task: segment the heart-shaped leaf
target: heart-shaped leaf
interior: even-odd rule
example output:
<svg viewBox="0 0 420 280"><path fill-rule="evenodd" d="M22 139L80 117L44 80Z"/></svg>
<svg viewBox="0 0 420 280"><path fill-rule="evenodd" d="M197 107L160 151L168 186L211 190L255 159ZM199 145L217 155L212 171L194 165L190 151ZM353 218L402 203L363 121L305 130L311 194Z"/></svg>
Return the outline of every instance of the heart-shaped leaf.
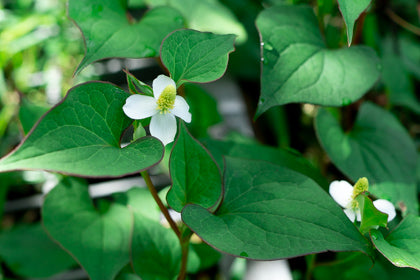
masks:
<svg viewBox="0 0 420 280"><path fill-rule="evenodd" d="M158 7L147 12L140 21L136 22L128 13L125 6L126 1L104 0L70 0L68 6L68 14L77 24L81 30L85 39L86 55L75 72L78 73L89 64L97 60L113 57L120 57L137 58L158 56L161 42L171 31L178 29L183 28L183 19L181 14L175 9L168 7Z"/></svg>
<svg viewBox="0 0 420 280"><path fill-rule="evenodd" d="M220 207L214 215L201 206L190 204L185 207L182 212L182 220L207 243L224 252L238 256L262 260L286 258L328 250L337 251L356 250L367 251L369 245L367 241L349 220L341 209L315 182L300 173L265 162L245 159L227 157L225 173L225 192L224 199Z"/></svg>
<svg viewBox="0 0 420 280"><path fill-rule="evenodd" d="M369 191L378 197L389 200L404 212L417 213L418 209L416 186L416 169L417 161L415 145L405 129L393 115L381 108L366 101L360 108L357 118L352 130L346 133L342 130L338 122L329 112L324 109L319 110L315 123L318 137L323 147L333 162L340 170L354 181L366 176L370 183Z"/></svg>
<svg viewBox="0 0 420 280"><path fill-rule="evenodd" d="M197 204L205 208L210 208L215 207L221 198L222 192L222 181L219 168L214 160L206 149L196 140L190 135L183 123L180 123L178 137L171 154L170 161L170 171L172 182L172 186L167 195L168 204L175 210L180 212L185 205L189 203Z"/></svg>
<svg viewBox="0 0 420 280"><path fill-rule="evenodd" d="M420 270L420 217L412 215L408 215L385 239L381 232L376 230L371 230L371 239L378 250L390 261L396 266L401 267L411 267Z"/></svg>
<svg viewBox="0 0 420 280"><path fill-rule="evenodd" d="M132 215L126 206L119 204L112 204L105 213L99 213L95 208L89 196L87 186L84 182L78 179L67 177L48 194L44 202L42 210L42 216L44 225L49 234L64 248L73 255L86 271L92 280L112 280L123 266L129 262L129 257L130 237L132 225Z"/></svg>
<svg viewBox="0 0 420 280"><path fill-rule="evenodd" d="M71 89L63 102L58 105L48 112L14 151L0 161L0 172L18 169L41 169L85 176L101 176L105 177L116 176L137 172L153 165L160 161L163 155L163 147L160 141L154 138L146 137L138 140L124 148L120 148L120 138L122 133L130 124L132 120L125 116L122 109L128 94L112 84L94 82L80 85Z"/></svg>
<svg viewBox="0 0 420 280"><path fill-rule="evenodd" d="M228 54L234 50L233 46L236 35L218 35L211 33L205 33L192 30L180 30L174 32L165 39L161 47L161 58L163 63L170 73L173 80L179 85L186 81L203 83L212 81L221 77L226 70L228 59Z"/></svg>
<svg viewBox="0 0 420 280"><path fill-rule="evenodd" d="M354 24L357 19L358 19L360 15L369 5L371 1L372 0L338 0L339 8L341 12L347 27L348 46L349 45L350 46L352 41L353 35Z"/></svg>
<svg viewBox="0 0 420 280"><path fill-rule="evenodd" d="M262 67L261 94L256 115L260 115L268 109L274 106L295 102L301 102L332 106L340 106L349 104L358 99L370 89L379 77L379 60L373 50L367 47L359 46L342 49L332 50L327 49L318 28L318 23L311 7L303 6L277 6L265 10L258 16L257 23L262 39Z"/></svg>

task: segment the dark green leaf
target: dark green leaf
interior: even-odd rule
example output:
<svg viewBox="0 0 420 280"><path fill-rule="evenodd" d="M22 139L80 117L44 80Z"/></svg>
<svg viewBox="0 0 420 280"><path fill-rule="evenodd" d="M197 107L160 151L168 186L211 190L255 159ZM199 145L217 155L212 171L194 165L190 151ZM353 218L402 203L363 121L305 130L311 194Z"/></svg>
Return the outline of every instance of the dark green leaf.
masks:
<svg viewBox="0 0 420 280"><path fill-rule="evenodd" d="M357 100L370 89L379 77L379 60L373 50L364 46L358 46L344 49L330 50L326 49L318 27L318 23L311 7L303 6L277 6L265 10L257 17L257 25L262 37L262 47L263 61L261 85L261 93L256 116L260 115L271 107L294 102L301 102L332 106L341 106L349 104Z"/></svg>
<svg viewBox="0 0 420 280"><path fill-rule="evenodd" d="M149 11L137 22L127 13L124 1L106 0L70 0L68 6L68 14L77 24L81 30L84 36L86 49L86 54L83 60L77 68L76 73L79 72L89 64L97 60L113 57L122 57L137 58L158 56L160 44L165 37L172 31L183 27L183 19L180 13L171 7L158 7Z"/></svg>
<svg viewBox="0 0 420 280"><path fill-rule="evenodd" d="M179 272L181 257L181 250L178 239L174 232L171 229L163 227L159 222L153 221L134 212L134 226L131 249L132 251L132 262L135 272L144 280L168 280L176 278Z"/></svg>
<svg viewBox="0 0 420 280"><path fill-rule="evenodd" d="M412 215L408 215L385 239L381 232L376 230L371 230L371 237L374 244L379 251L390 261L396 266L401 267L411 267L420 270L420 217Z"/></svg>
<svg viewBox="0 0 420 280"><path fill-rule="evenodd" d="M112 84L94 82L80 85L71 89L64 101L49 111L16 150L0 161L0 171L8 171L18 169L40 169L84 176L118 176L143 170L159 162L163 155L163 146L156 138L146 137L138 140L124 148L120 148L120 138L123 132L132 122L123 112L122 107L129 95Z"/></svg>
<svg viewBox="0 0 420 280"><path fill-rule="evenodd" d="M205 208L212 208L216 207L221 198L222 192L222 181L219 168L214 160L205 148L189 134L184 124L180 122L178 137L171 154L170 163L170 171L172 182L172 186L167 195L168 204L176 211L181 212L182 208L188 203L192 203L200 205Z"/></svg>
<svg viewBox="0 0 420 280"><path fill-rule="evenodd" d="M42 210L43 223L49 234L64 248L74 256L89 275L90 279L95 280L112 280L117 274L129 261L130 236L132 224L132 216L127 207L120 204L112 204L106 213L99 213L93 205L88 193L87 185L82 181L78 179L67 177L48 194L44 202Z"/></svg>
<svg viewBox="0 0 420 280"><path fill-rule="evenodd" d="M131 93L134 94L142 94L153 97L153 92L152 88L148 85L139 80L132 74L127 71L123 71L126 73L127 81L128 86Z"/></svg>
<svg viewBox="0 0 420 280"><path fill-rule="evenodd" d="M369 191L380 198L389 200L404 212L417 213L418 207L415 176L417 160L416 149L412 140L405 129L393 115L381 108L371 103L366 102L361 106L355 123L352 130L346 133L342 130L338 122L329 112L324 109L319 110L315 123L318 137L325 150L333 162L340 170L354 181L366 176L370 183Z"/></svg>
<svg viewBox="0 0 420 280"><path fill-rule="evenodd" d="M162 44L161 51L161 58L163 63L170 73L173 80L179 85L186 81L203 83L212 81L221 77L226 70L228 59L228 54L234 50L233 44L235 39L235 35L218 35L211 33L204 33L192 30L178 30L167 37Z"/></svg>
<svg viewBox="0 0 420 280"><path fill-rule="evenodd" d="M197 205L189 204L182 210L182 220L206 242L212 246L224 252L238 256L262 260L286 258L328 250L337 251L357 250L368 251L368 242L348 219L340 207L312 180L291 170L264 162L244 159L237 159L226 157L225 186L226 190L222 204L214 215L207 210Z"/></svg>
<svg viewBox="0 0 420 280"><path fill-rule="evenodd" d="M19 109L19 119L23 129L24 134L26 135L34 125L41 117L43 114L47 112L49 108L46 106L31 103L25 99L23 99Z"/></svg>
<svg viewBox="0 0 420 280"><path fill-rule="evenodd" d="M315 169L302 155L295 151L282 149L278 149L257 144L238 143L231 141L222 141L207 139L202 142L210 151L215 158L220 167L224 167L223 156L228 156L247 159L262 160L281 166L288 168L303 174L309 177L315 181L321 186L327 188L329 184L325 178L322 175L319 170Z"/></svg>
<svg viewBox="0 0 420 280"><path fill-rule="evenodd" d="M5 231L0 234L0 257L6 262L8 267L15 273L21 276L30 277L48 277L68 269L77 264L69 254L64 251L55 243L49 238L40 224L36 224L17 227L11 230Z"/></svg>

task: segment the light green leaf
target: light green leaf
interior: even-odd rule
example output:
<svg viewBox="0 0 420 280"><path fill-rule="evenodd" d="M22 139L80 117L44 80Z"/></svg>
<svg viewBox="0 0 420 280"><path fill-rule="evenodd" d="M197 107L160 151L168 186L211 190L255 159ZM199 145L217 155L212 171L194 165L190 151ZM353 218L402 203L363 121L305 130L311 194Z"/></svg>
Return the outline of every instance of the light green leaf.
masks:
<svg viewBox="0 0 420 280"><path fill-rule="evenodd" d="M237 40L239 44L247 40L247 33L243 25L236 19L234 14L224 5L217 0L202 0L198 1L194 0L169 0L167 5L175 8L180 11L186 20L188 28L204 32L211 32L217 34L234 34L238 36ZM156 2L152 0L151 2Z"/></svg>
<svg viewBox="0 0 420 280"><path fill-rule="evenodd" d="M105 213L99 213L95 208L89 196L86 183L78 179L67 177L48 194L44 202L42 210L42 216L44 225L49 234L53 238L64 248L73 255L89 275L90 279L95 280L112 280L117 274L129 261L129 256L130 238L132 223L132 215L126 206L119 204L112 204Z"/></svg>
<svg viewBox="0 0 420 280"><path fill-rule="evenodd" d="M167 201L170 207L181 213L182 208L187 204L192 203L200 205L205 208L212 208L216 207L221 198L223 188L220 170L213 158L203 146L189 134L184 124L180 122L178 137L171 154L170 163L170 171L172 182L172 186L167 195Z"/></svg>
<svg viewBox="0 0 420 280"><path fill-rule="evenodd" d="M387 219L388 215L379 211L374 205L370 198L365 194L359 194L355 199L358 203L359 208L361 213L361 224L359 229L362 234L368 233L370 229L376 229L380 226L385 228L387 225Z"/></svg>
<svg viewBox="0 0 420 280"><path fill-rule="evenodd" d="M365 101L361 106L355 123L352 130L346 133L342 130L337 120L328 112L324 109L319 110L315 123L318 137L323 147L335 165L345 174L354 181L366 176L370 183L369 191L377 197L389 200L404 213L417 213L418 207L415 176L417 160L415 145L405 129L393 115L381 108Z"/></svg>
<svg viewBox="0 0 420 280"><path fill-rule="evenodd" d="M103 0L70 0L68 4L68 14L74 20L81 30L85 39L86 55L75 72L78 73L89 64L97 60L113 57L120 57L137 58L158 56L161 42L171 31L178 29L183 28L183 19L180 13L174 9L169 7L158 7L149 11L137 22L128 13L124 3L127 1Z"/></svg>
<svg viewBox="0 0 420 280"><path fill-rule="evenodd" d="M163 41L161 49L161 58L163 63L170 73L173 80L179 85L186 81L203 83L212 81L221 77L226 70L228 59L228 54L234 50L233 44L235 39L235 35L218 35L210 33L204 33L192 30L180 30L174 32Z"/></svg>
<svg viewBox="0 0 420 280"><path fill-rule="evenodd" d="M68 253L64 251L55 243L49 238L40 224L30 225L16 227L11 230L5 231L0 234L0 255L10 269L15 273L21 276L32 278L48 277L68 269L77 264ZM39 256L42 252L42 257Z"/></svg>
<svg viewBox="0 0 420 280"><path fill-rule="evenodd" d="M221 251L237 256L264 260L286 258L329 250L336 251L358 250L363 251L368 251L368 242L346 216L340 207L313 181L305 176L291 170L265 162L243 159L237 159L226 157L225 182L225 191L224 199L220 207L214 215L204 208L197 205L189 204L182 211L182 220L207 243Z"/></svg>
<svg viewBox="0 0 420 280"><path fill-rule="evenodd" d="M129 95L114 85L106 83L93 82L80 85L73 88L69 91L64 101L47 113L32 132L28 135L17 149L0 161L0 172L9 171L17 169L40 169L84 176L120 176L125 174L134 173L147 168L159 162L163 155L163 146L156 138L146 137L138 140L124 148L120 148L120 139L123 132L132 122L122 111L122 106Z"/></svg>
<svg viewBox="0 0 420 280"><path fill-rule="evenodd" d="M174 232L171 229L163 227L160 223L149 219L134 212L134 228L132 238L132 243L131 247L132 253L132 262L134 270L143 280L163 280L174 279L178 274L180 268L181 258L181 250L178 239Z"/></svg>
<svg viewBox="0 0 420 280"><path fill-rule="evenodd" d="M43 114L47 112L49 108L45 105L34 104L23 98L19 108L19 118L24 134L26 135L34 125L41 117Z"/></svg>
<svg viewBox="0 0 420 280"><path fill-rule="evenodd" d="M350 46L352 42L354 25L355 21L359 18L360 14L368 7L371 1L372 0L338 0L339 8L343 17L347 27L347 31L348 45Z"/></svg>
<svg viewBox="0 0 420 280"><path fill-rule="evenodd" d="M372 49L364 46L358 46L349 48L332 50L327 49L320 33L317 20L313 13L312 8L305 6L277 6L265 10L257 17L257 23L262 39L262 67L261 94L256 115L260 115L271 107L288 103L299 102L318 104L328 106L340 106L347 105L357 100L367 92L379 78L379 60Z"/></svg>
<svg viewBox="0 0 420 280"><path fill-rule="evenodd" d="M411 215L408 215L385 239L381 232L376 230L371 230L371 239L378 250L390 261L396 266L401 267L411 267L420 270L420 238L419 234L420 230L420 217Z"/></svg>
<svg viewBox="0 0 420 280"><path fill-rule="evenodd" d="M300 154L296 151L283 149L274 148L257 144L253 144L239 143L231 141L220 141L211 139L207 139L202 142L209 150L214 157L221 168L224 166L224 161L223 157L227 156L247 159L262 160L281 166L285 167L303 174L311 178L321 186L327 188L329 184L319 171L313 166Z"/></svg>

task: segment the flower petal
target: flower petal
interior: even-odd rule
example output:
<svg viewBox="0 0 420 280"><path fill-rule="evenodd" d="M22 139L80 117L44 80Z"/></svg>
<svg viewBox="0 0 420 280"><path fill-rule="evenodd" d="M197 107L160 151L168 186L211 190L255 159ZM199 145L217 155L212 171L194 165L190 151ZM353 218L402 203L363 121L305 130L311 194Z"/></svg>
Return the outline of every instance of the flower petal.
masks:
<svg viewBox="0 0 420 280"><path fill-rule="evenodd" d="M184 120L185 122L190 123L191 121L191 114L189 111L189 106L183 97L179 96L176 96L174 107L171 111L174 115Z"/></svg>
<svg viewBox="0 0 420 280"><path fill-rule="evenodd" d="M329 192L332 197L338 204L344 208L348 207L352 199L352 196L353 188L351 184L344 180L340 180L342 181L334 181L330 184L329 188Z"/></svg>
<svg viewBox="0 0 420 280"><path fill-rule="evenodd" d="M126 102L123 108L124 113L131 119L143 119L152 116L158 112L156 108L156 100L152 97L147 96L138 94L133 94L126 99Z"/></svg>
<svg viewBox="0 0 420 280"><path fill-rule="evenodd" d="M396 215L396 211L394 206L390 201L383 199L378 199L373 202L374 206L381 212L388 214L388 222L389 222L394 219Z"/></svg>
<svg viewBox="0 0 420 280"><path fill-rule="evenodd" d="M356 214L353 209L349 208L345 208L344 211L344 212L350 220L350 221L354 222L355 218L356 218Z"/></svg>
<svg viewBox="0 0 420 280"><path fill-rule="evenodd" d="M159 75L158 77L154 79L152 84L153 92L155 98L158 99L163 90L169 85L173 85L176 90L176 85L174 81L169 77L164 75Z"/></svg>
<svg viewBox="0 0 420 280"><path fill-rule="evenodd" d="M174 115L170 113L162 114L159 113L153 116L152 116L150 124L150 131L151 135L159 139L165 145L174 141L177 129L176 120Z"/></svg>

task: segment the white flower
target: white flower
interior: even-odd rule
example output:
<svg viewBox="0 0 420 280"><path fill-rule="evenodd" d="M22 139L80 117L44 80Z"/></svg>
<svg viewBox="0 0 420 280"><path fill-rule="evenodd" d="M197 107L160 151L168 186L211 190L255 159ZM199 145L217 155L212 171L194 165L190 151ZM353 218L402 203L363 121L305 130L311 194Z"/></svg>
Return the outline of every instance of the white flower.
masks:
<svg viewBox="0 0 420 280"><path fill-rule="evenodd" d="M124 112L129 118L138 120L151 117L150 128L151 135L159 139L165 145L174 141L177 129L175 115L188 123L191 122L191 114L189 111L189 106L183 97L176 95L176 84L172 79L164 75L160 75L154 80L152 85L154 97L137 94L132 95L128 97L124 106L122 107Z"/></svg>
<svg viewBox="0 0 420 280"><path fill-rule="evenodd" d="M329 192L332 197L340 206L344 208L344 211L347 216L352 222L356 219L360 222L361 220L361 215L360 210L357 205L353 199L355 196L353 191L354 189L352 185L346 181L342 180L343 181L334 181L330 184L329 188ZM394 219L396 215L395 207L392 203L387 200L381 199L373 201L374 206L381 212L388 214L388 222Z"/></svg>

